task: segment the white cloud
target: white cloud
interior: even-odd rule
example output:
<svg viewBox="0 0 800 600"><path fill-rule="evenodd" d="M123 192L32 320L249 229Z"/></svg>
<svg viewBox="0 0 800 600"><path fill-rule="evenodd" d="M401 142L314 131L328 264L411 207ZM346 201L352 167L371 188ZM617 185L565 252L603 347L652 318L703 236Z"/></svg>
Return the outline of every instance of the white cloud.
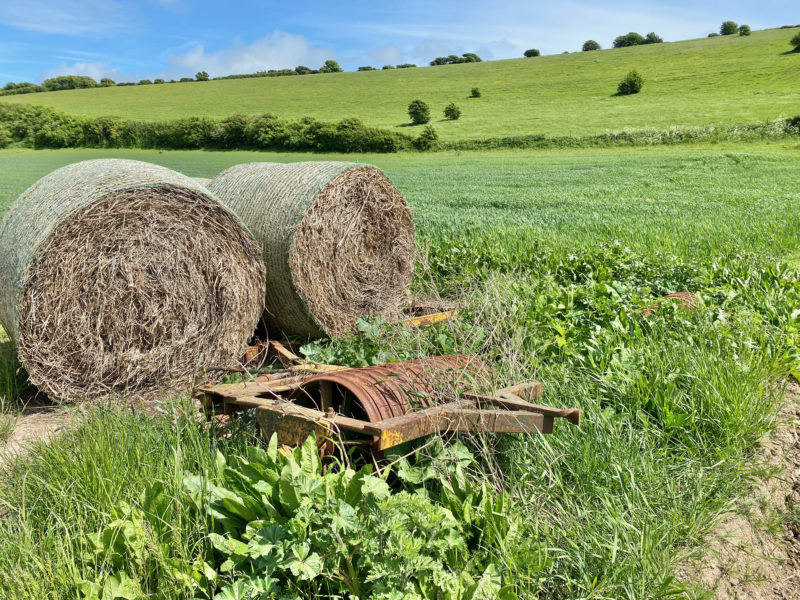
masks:
<svg viewBox="0 0 800 600"><path fill-rule="evenodd" d="M230 47L216 52L207 52L201 43L184 53L170 54L168 58L175 71L192 74L203 69L213 77L232 74L247 73L270 69L293 68L301 64L314 68L321 66L326 59L334 58L334 49L329 46L324 47L312 46L304 36L295 35L279 31L275 32L248 45L237 38Z"/></svg>
<svg viewBox="0 0 800 600"><path fill-rule="evenodd" d="M369 57L372 61L377 62L379 67L385 64L400 64L404 62L404 56L402 51L394 44L390 43L382 47L373 50L369 53Z"/></svg>
<svg viewBox="0 0 800 600"><path fill-rule="evenodd" d="M122 80L122 74L108 62L76 62L69 65L62 62L59 67L46 72L41 75L41 80L62 75L83 75L91 77L97 81L103 78L110 78L116 81Z"/></svg>
<svg viewBox="0 0 800 600"><path fill-rule="evenodd" d="M16 0L4 0L0 5L0 23L14 28L51 34L100 37L131 30L131 25L136 19L131 7L112 0L28 0L23 2Z"/></svg>

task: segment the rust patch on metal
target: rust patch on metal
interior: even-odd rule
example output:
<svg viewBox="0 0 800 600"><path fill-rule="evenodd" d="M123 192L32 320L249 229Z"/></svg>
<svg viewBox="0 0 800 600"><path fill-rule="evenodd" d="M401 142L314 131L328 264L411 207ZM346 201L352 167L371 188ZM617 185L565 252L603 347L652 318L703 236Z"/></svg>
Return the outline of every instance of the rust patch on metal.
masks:
<svg viewBox="0 0 800 600"><path fill-rule="evenodd" d="M663 300L677 300L680 306L685 309L690 310L696 308L699 304L699 298L694 293L684 291L669 294L663 297ZM661 305L661 301L656 301L647 307L640 310L644 316L651 316L655 314L655 309L658 309Z"/></svg>
<svg viewBox="0 0 800 600"><path fill-rule="evenodd" d="M363 411L367 421L376 422L404 415L413 411L433 406L437 396L444 390L460 391L468 388L472 389L486 383L492 370L477 358L464 355L448 355L375 366L349 369L317 375L304 382L292 396L292 400L300 404L313 405L321 408L323 390L332 384L335 389L333 407L341 414L355 415L355 408L351 403L356 403Z"/></svg>

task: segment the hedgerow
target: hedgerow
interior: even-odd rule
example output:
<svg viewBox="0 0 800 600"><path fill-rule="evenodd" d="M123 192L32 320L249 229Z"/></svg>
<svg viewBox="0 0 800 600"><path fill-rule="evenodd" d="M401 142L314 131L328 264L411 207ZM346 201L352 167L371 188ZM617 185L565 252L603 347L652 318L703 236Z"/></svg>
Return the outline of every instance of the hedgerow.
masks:
<svg viewBox="0 0 800 600"><path fill-rule="evenodd" d="M357 152L391 153L406 150L475 150L509 148L532 149L671 145L703 142L746 141L777 139L800 134L797 117L756 123L719 126L673 127L666 130L649 129L632 129L586 136L548 136L540 134L462 140L449 142L432 139L431 131L424 129L418 136L367 126L357 118L345 118L335 124L306 117L298 121L289 121L269 114L255 115L238 114L222 119L193 117L168 121L131 121L108 117L85 117L72 115L37 106L0 104L0 129L6 132L2 143L38 148L77 148L204 149L242 149L352 153Z"/></svg>
<svg viewBox="0 0 800 600"><path fill-rule="evenodd" d="M7 130L12 142L39 148L93 147L98 148L217 149L247 148L252 149L333 152L394 152L411 147L414 137L404 134L367 126L356 118L346 118L337 123L323 122L307 117L299 121L289 121L270 115L236 115L220 120L198 117L193 117L167 121L130 121L107 117L82 117L54 111L43 107L0 105L0 126Z"/></svg>

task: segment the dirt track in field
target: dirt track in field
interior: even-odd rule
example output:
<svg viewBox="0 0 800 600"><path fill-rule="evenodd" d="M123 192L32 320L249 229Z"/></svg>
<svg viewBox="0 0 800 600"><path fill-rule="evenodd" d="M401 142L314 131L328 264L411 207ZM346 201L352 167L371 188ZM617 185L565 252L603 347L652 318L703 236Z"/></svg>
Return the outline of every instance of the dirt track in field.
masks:
<svg viewBox="0 0 800 600"><path fill-rule="evenodd" d="M36 406L27 408L15 418L14 429L5 443L0 443L0 468L7 462L10 457L25 451L27 447L36 442L48 439L54 435L70 427L76 417L76 409L69 407L62 407Z"/></svg>
<svg viewBox="0 0 800 600"><path fill-rule="evenodd" d="M677 572L680 580L696 582L713 591L716 600L800 600L800 385L793 382L788 384L786 392L787 403L780 415L780 422L774 433L762 443L761 458L766 464L770 478L755 480L752 492L738 504L735 511L725 517L706 540L703 556Z"/></svg>

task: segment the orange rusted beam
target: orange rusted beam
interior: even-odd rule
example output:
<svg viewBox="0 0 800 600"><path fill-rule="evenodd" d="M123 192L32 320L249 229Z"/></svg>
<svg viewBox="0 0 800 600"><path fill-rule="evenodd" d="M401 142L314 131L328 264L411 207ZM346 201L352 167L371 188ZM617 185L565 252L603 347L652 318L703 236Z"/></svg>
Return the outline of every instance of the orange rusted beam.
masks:
<svg viewBox="0 0 800 600"><path fill-rule="evenodd" d="M455 310L446 311L406 318L402 322L409 327L424 327L446 320L453 318L459 314L460 309L453 309Z"/></svg>

